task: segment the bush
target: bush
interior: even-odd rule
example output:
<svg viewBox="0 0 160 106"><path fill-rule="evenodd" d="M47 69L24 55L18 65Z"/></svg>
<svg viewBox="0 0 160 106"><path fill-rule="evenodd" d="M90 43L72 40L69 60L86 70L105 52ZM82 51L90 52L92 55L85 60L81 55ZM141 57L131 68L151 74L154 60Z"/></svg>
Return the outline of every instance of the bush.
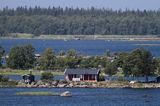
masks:
<svg viewBox="0 0 160 106"><path fill-rule="evenodd" d="M8 82L9 80L9 78L2 75L0 75L0 82Z"/></svg>
<svg viewBox="0 0 160 106"><path fill-rule="evenodd" d="M44 72L43 74L42 72L41 79L42 80L53 80L53 74L50 72Z"/></svg>
<svg viewBox="0 0 160 106"><path fill-rule="evenodd" d="M100 73L99 77L99 81L105 81L105 75L102 73Z"/></svg>
<svg viewBox="0 0 160 106"><path fill-rule="evenodd" d="M17 87L15 86L19 83L16 81L9 81L7 82L0 82L0 87Z"/></svg>
<svg viewBox="0 0 160 106"><path fill-rule="evenodd" d="M9 81L9 78L5 76L1 75L0 76L0 87L14 87L19 83L16 81Z"/></svg>

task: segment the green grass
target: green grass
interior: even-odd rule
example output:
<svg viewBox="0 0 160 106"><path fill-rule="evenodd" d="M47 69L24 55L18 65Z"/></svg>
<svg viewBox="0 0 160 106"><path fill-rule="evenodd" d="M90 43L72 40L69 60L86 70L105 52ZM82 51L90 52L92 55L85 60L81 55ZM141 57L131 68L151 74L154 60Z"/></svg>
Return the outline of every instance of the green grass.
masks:
<svg viewBox="0 0 160 106"><path fill-rule="evenodd" d="M16 81L9 81L5 82L0 82L0 87L16 87L17 83Z"/></svg>
<svg viewBox="0 0 160 106"><path fill-rule="evenodd" d="M16 95L27 95L40 96L58 96L59 94L51 92L17 92Z"/></svg>
<svg viewBox="0 0 160 106"><path fill-rule="evenodd" d="M35 38L44 39L74 39L74 35L40 35L39 37L35 37Z"/></svg>
<svg viewBox="0 0 160 106"><path fill-rule="evenodd" d="M20 75L29 74L29 70L8 70L10 71L6 70L2 70L1 72L0 70L0 74L3 75ZM41 73L45 72L43 71L32 71L32 74L35 75L41 75ZM63 75L63 72L52 72L53 75Z"/></svg>
<svg viewBox="0 0 160 106"><path fill-rule="evenodd" d="M33 36L33 34L20 33L18 33L16 37L19 38L32 38Z"/></svg>

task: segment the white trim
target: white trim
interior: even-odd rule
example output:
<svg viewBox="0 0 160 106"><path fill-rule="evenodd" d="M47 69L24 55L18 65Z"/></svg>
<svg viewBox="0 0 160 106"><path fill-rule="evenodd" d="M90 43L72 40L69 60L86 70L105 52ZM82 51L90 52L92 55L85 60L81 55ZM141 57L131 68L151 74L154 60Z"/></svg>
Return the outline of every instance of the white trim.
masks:
<svg viewBox="0 0 160 106"><path fill-rule="evenodd" d="M65 74L67 70L68 69L65 69L64 74L65 76Z"/></svg>

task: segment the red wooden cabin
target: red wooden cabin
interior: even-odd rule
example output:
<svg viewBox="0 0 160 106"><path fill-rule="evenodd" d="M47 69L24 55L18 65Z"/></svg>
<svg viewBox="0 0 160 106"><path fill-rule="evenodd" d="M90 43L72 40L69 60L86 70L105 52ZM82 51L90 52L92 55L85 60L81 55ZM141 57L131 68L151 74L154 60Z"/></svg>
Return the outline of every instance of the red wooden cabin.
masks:
<svg viewBox="0 0 160 106"><path fill-rule="evenodd" d="M96 69L65 69L64 76L65 74L65 79L68 81L98 81L99 79L99 75L100 71Z"/></svg>

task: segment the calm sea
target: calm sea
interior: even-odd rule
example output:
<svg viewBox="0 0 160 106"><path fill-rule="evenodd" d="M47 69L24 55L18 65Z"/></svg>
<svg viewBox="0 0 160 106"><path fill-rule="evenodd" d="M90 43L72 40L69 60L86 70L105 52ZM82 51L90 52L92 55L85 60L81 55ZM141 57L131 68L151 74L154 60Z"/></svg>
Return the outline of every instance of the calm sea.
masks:
<svg viewBox="0 0 160 106"><path fill-rule="evenodd" d="M9 52L10 48L17 45L32 44L36 49L36 53L41 53L43 52L45 48L53 48L56 53L57 53L61 50L63 50L67 51L67 50L72 48L77 50L78 52L78 54L87 55L101 55L105 54L105 52L109 50L109 51L114 52L130 51L136 48L140 48L141 47L146 48L146 49L151 51L152 52L154 56L160 56L160 41L114 41L96 40L71 40L67 41L59 40L52 40L34 39L0 39L0 45L4 47L5 48L7 53Z"/></svg>
<svg viewBox="0 0 160 106"><path fill-rule="evenodd" d="M95 88L91 88L93 89L87 88L0 88L0 105L3 106L160 106L160 89L113 89ZM56 92L61 93L65 91L69 91L71 92L73 96L71 97L48 96L20 96L14 95L18 92L33 92L35 91L43 91Z"/></svg>

